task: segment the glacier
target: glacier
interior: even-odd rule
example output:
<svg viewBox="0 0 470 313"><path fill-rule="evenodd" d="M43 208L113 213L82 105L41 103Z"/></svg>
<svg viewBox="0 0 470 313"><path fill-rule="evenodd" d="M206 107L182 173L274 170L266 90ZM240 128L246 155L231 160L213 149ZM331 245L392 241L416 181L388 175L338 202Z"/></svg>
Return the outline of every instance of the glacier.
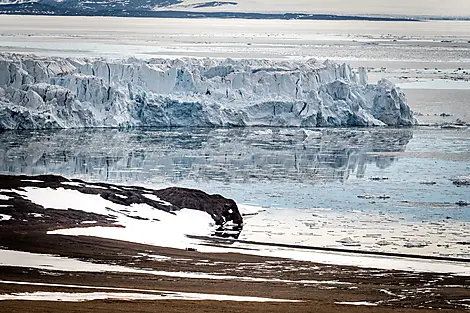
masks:
<svg viewBox="0 0 470 313"><path fill-rule="evenodd" d="M402 91L388 80L382 79L375 84L367 83L367 69L361 68L354 72L348 64L338 64L330 61L320 62L314 59L303 61L282 61L251 59L199 59L193 58L140 60L135 58L113 60L105 59L44 57L32 55L12 54L0 54L0 130L13 129L79 128L88 127L194 127L261 126L307 127L338 126L409 126L417 123Z"/></svg>

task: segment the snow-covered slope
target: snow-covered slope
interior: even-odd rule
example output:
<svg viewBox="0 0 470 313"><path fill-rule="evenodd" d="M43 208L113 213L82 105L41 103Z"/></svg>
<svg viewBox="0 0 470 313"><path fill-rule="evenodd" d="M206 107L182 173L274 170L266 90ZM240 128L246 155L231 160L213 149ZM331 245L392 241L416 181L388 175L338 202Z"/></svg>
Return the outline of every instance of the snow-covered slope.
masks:
<svg viewBox="0 0 470 313"><path fill-rule="evenodd" d="M394 0L361 0L355 1L333 0L292 0L288 1L278 0L224 0L218 1L208 0L70 0L0 0L0 12L7 14L41 14L52 15L131 16L191 18L197 17L238 18L258 19L262 18L293 19L315 19L330 20L367 19L371 17L392 18L391 20L403 18L447 18L468 19L470 15L470 2L466 0L454 0L440 1L434 0L424 1Z"/></svg>
<svg viewBox="0 0 470 313"><path fill-rule="evenodd" d="M359 75L353 73L348 65L329 62L321 63L311 60L304 62L280 62L264 60L166 59L154 59L146 61L135 59L109 61L98 59L68 59L6 54L0 56L0 129L95 127L160 126L335 126L412 125L415 121L403 93L386 79L374 85L367 84L366 70L359 68Z"/></svg>
<svg viewBox="0 0 470 313"><path fill-rule="evenodd" d="M31 3L37 3L63 9L77 9L88 10L90 9L97 10L127 9L136 10L141 9L150 9L168 6L177 4L181 2L180 0L131 0L133 1L125 0L0 0L0 5L7 5Z"/></svg>
<svg viewBox="0 0 470 313"><path fill-rule="evenodd" d="M359 0L355 1L333 0L292 0L288 1L282 0L233 0L214 1L208 0L183 0L164 8L173 10L212 11L247 12L270 13L287 13L326 14L355 15L370 16L370 15L389 16L419 16L438 17L442 16L463 17L470 17L470 2L465 0L432 1L406 0L397 0L393 1L385 0Z"/></svg>

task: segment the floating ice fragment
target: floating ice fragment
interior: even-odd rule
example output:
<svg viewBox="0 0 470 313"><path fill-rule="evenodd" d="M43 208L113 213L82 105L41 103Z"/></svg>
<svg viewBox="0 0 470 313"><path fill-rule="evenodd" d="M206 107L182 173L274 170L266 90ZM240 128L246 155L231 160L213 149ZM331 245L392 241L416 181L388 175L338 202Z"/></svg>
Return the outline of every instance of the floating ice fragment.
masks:
<svg viewBox="0 0 470 313"><path fill-rule="evenodd" d="M389 195L383 194L385 195L377 195L365 194L363 195L359 195L356 197L363 199L388 199L392 197Z"/></svg>
<svg viewBox="0 0 470 313"><path fill-rule="evenodd" d="M339 240L336 241L346 246L359 246L361 245L360 242L356 241L349 237L345 237L347 238L343 238Z"/></svg>

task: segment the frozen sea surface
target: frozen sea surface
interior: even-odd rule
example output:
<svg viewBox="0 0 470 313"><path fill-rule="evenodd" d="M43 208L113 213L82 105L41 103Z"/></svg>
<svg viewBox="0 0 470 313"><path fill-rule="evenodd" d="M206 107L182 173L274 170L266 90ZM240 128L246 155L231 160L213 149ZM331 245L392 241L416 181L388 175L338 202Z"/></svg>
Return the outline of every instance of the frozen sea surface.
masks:
<svg viewBox="0 0 470 313"><path fill-rule="evenodd" d="M172 5L168 8L176 9L200 11L257 12L290 12L338 14L382 15L415 16L438 16L469 17L470 11L470 4L464 0L433 1L430 5L424 2L417 1L397 0L393 1L381 0L359 0L351 2L347 2L339 0L332 0L328 1L320 0L293 0L289 1L277 0L272 0L268 2L261 0L241 0L235 1L236 5L223 5L225 2L221 2L216 6L201 6L201 0L185 0Z"/></svg>
<svg viewBox="0 0 470 313"><path fill-rule="evenodd" d="M100 56L114 58L137 57L141 58L162 57L199 57L293 59L316 58L321 59L342 60L363 66L368 65L378 67L395 64L393 67L400 69L405 63L407 68L416 68L416 65L433 68L442 65L450 64L451 68L458 66L468 67L470 60L468 39L470 34L470 21L385 22L343 21L251 20L223 19L174 19L87 17L7 16L0 19L0 46L4 52L22 52L53 56L84 57L96 57Z"/></svg>
<svg viewBox="0 0 470 313"><path fill-rule="evenodd" d="M332 247L352 246L367 250L411 253L469 258L470 218L470 193L467 186L453 185L453 179L470 174L470 129L419 128L413 129L353 129L239 128L233 129L201 129L73 130L4 132L0 138L0 171L4 173L28 174L32 175L53 173L84 180L143 185L158 188L172 185L198 188L210 193L218 193L234 199L248 215L240 239Z"/></svg>

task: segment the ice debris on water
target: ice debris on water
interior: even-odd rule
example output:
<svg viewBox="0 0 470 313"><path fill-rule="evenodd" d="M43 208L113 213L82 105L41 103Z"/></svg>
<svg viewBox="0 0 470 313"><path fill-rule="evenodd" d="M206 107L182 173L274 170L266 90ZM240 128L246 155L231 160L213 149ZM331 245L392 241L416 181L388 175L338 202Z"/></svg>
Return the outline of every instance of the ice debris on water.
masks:
<svg viewBox="0 0 470 313"><path fill-rule="evenodd" d="M453 184L457 186L470 186L470 176L462 176L452 179Z"/></svg>
<svg viewBox="0 0 470 313"><path fill-rule="evenodd" d="M363 199L388 199L392 197L389 195L383 194L385 195L375 195L369 194L365 194L363 195L359 195L356 197Z"/></svg>
<svg viewBox="0 0 470 313"><path fill-rule="evenodd" d="M240 60L196 59L190 58L141 60L134 58L117 60L47 57L0 53L0 129L30 129L82 127L187 126L293 126L306 127L329 126L391 126L414 125L416 121L402 91L385 78L374 84L368 84L365 70L354 71L347 65L326 61L322 63L315 60L301 61L281 61L244 59Z"/></svg>
<svg viewBox="0 0 470 313"><path fill-rule="evenodd" d="M338 242L345 246L359 246L361 245L360 242L353 239L349 237L347 237L337 240L337 242Z"/></svg>
<svg viewBox="0 0 470 313"><path fill-rule="evenodd" d="M381 241L377 241L376 244L376 245L383 246L391 245L392 243L386 240L379 240Z"/></svg>
<svg viewBox="0 0 470 313"><path fill-rule="evenodd" d="M421 241L412 242L411 241L404 244L404 247L409 248L423 248L429 245L430 243L431 242Z"/></svg>

